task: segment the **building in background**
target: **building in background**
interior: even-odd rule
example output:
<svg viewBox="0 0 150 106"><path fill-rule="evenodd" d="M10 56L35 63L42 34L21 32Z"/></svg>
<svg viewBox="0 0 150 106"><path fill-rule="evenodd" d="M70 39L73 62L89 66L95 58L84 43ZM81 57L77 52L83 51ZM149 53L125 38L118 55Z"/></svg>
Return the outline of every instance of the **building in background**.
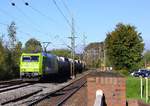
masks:
<svg viewBox="0 0 150 106"><path fill-rule="evenodd" d="M83 60L86 61L87 66L90 67L98 68L106 66L105 65L105 64L104 60L105 62L104 57L104 43L102 42L93 42L95 43L91 43L85 47L83 56Z"/></svg>

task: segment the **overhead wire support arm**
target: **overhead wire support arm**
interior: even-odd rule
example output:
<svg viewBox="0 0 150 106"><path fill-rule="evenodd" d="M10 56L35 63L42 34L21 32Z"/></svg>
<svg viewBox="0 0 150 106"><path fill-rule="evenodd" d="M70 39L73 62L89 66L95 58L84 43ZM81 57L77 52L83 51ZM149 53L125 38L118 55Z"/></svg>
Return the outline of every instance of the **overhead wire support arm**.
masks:
<svg viewBox="0 0 150 106"><path fill-rule="evenodd" d="M48 46L51 42L43 42L42 41L43 45L44 52L47 52L47 50L46 50Z"/></svg>

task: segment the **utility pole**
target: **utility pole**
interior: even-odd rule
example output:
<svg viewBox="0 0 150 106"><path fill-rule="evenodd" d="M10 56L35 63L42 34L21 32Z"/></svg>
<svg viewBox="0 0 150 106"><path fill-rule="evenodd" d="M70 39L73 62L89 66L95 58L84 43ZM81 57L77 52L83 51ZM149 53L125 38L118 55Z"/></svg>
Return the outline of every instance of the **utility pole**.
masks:
<svg viewBox="0 0 150 106"><path fill-rule="evenodd" d="M99 48L98 52L99 54L98 55L99 59L98 59L100 67L99 65L100 69L101 67L101 43L99 43L99 47L98 50Z"/></svg>
<svg viewBox="0 0 150 106"><path fill-rule="evenodd" d="M83 50L84 48L83 53L83 58L84 62L86 59L84 58L88 58L87 57L85 49L86 45L86 41L87 37L86 38L85 34L83 34Z"/></svg>
<svg viewBox="0 0 150 106"><path fill-rule="evenodd" d="M83 36L83 45L85 49L86 43L87 35L86 37L84 33Z"/></svg>
<svg viewBox="0 0 150 106"><path fill-rule="evenodd" d="M104 53L104 71L106 71L106 49L105 40L104 42L104 47L103 45Z"/></svg>
<svg viewBox="0 0 150 106"><path fill-rule="evenodd" d="M71 37L67 37L70 39L71 39L71 56L73 60L73 63L71 65L71 76L73 80L75 77L75 66L74 62L75 58L75 37L76 39L75 34L74 21L73 16L72 18L71 31Z"/></svg>

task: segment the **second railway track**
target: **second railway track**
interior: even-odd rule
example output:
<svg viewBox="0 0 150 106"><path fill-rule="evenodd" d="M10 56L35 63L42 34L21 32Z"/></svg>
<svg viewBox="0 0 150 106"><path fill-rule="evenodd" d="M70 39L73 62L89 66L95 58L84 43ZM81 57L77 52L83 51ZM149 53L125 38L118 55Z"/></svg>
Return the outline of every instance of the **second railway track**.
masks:
<svg viewBox="0 0 150 106"><path fill-rule="evenodd" d="M13 86L9 86L5 88L0 88L0 105L11 106L21 106L19 105L27 106L31 106L37 104L35 105L40 105L40 103L42 103L47 100L47 97L50 97L51 99L52 106L57 106L61 104L65 101L86 83L85 76L90 72L86 72L82 75L79 75L75 80L71 80L67 82L61 83L26 83L21 83L17 85L15 82ZM59 95L60 93L60 96L57 98L53 96L55 95ZM64 95L61 95L62 93Z"/></svg>

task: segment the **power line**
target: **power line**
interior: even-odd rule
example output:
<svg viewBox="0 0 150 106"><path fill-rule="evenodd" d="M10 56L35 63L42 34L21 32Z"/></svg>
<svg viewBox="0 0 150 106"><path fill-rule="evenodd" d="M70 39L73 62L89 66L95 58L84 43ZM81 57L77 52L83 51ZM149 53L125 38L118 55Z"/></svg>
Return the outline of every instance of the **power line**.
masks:
<svg viewBox="0 0 150 106"><path fill-rule="evenodd" d="M64 0L61 0L64 6L68 12L71 17L72 17L72 13L67 5Z"/></svg>
<svg viewBox="0 0 150 106"><path fill-rule="evenodd" d="M29 3L24 0L22 0L26 6L30 7L31 9L39 14L47 19L51 22L55 23L59 23L55 21L55 20L48 16L43 13L29 4Z"/></svg>
<svg viewBox="0 0 150 106"><path fill-rule="evenodd" d="M34 36L32 36L33 35L27 32L24 32L24 31L17 29L17 32L23 34L30 36L30 37L34 37ZM58 35L57 38L53 36L53 38L55 38L53 39L54 40L54 39L59 39L61 42L63 42L62 44L59 44L59 45L65 45L65 46L69 46L63 41L64 40L59 37ZM0 25L2 25L8 27L10 25L0 22ZM54 44L51 42L51 44L53 47L56 47L56 44ZM21 37L21 39L23 39L22 36L18 36ZM59 38L60 38L60 39ZM47 47L46 48L47 48Z"/></svg>
<svg viewBox="0 0 150 106"><path fill-rule="evenodd" d="M31 36L31 34L27 32L25 32L21 30L18 30L17 28L17 32L30 36ZM1 25L8 27L10 25L0 22Z"/></svg>
<svg viewBox="0 0 150 106"><path fill-rule="evenodd" d="M25 13L17 6L16 5L14 2L11 2L11 5L16 8L18 12L19 12L26 17L27 17L28 22L31 24L32 22L33 24L32 25L36 26L33 28L38 32L42 34L44 34L37 28L40 28L40 26L35 23L32 21L31 21L30 17L28 17L29 16Z"/></svg>
<svg viewBox="0 0 150 106"><path fill-rule="evenodd" d="M69 7L64 0L60 0L62 1L62 3L66 9L71 18L74 17L72 12L71 11ZM79 27L76 23L75 27L79 30L81 29ZM74 18L74 22L75 24L75 20ZM75 33L77 33L76 31Z"/></svg>
<svg viewBox="0 0 150 106"><path fill-rule="evenodd" d="M64 18L68 25L71 27L71 25L69 21L60 8L57 3L56 0L52 0L55 5L57 9Z"/></svg>
<svg viewBox="0 0 150 106"><path fill-rule="evenodd" d="M6 11L2 9L0 9L0 11L1 13L6 15L6 16L10 17L15 20L19 21L21 23L26 24L28 24L22 21L18 18L14 16ZM35 28L33 29L39 32L39 30ZM14 5L14 4L13 3L13 5ZM31 22L30 23L31 25ZM41 32L40 31L40 33L41 33Z"/></svg>
<svg viewBox="0 0 150 106"><path fill-rule="evenodd" d="M28 35L32 35L28 33L21 30L17 30L20 32ZM1 25L9 27L8 26L10 25L0 22Z"/></svg>

